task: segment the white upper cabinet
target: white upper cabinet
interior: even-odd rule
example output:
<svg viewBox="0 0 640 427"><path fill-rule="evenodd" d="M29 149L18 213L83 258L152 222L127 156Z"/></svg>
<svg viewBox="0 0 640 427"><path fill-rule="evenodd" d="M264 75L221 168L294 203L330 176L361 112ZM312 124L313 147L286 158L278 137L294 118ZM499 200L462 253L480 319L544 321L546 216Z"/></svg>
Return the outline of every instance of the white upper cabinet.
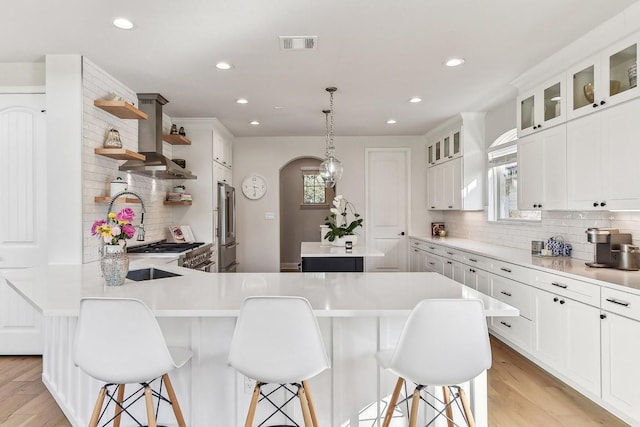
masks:
<svg viewBox="0 0 640 427"><path fill-rule="evenodd" d="M566 118L565 74L564 73L532 89L519 95L517 99L517 128L518 138L534 132L544 130L564 122Z"/></svg>
<svg viewBox="0 0 640 427"><path fill-rule="evenodd" d="M518 139L518 210L562 210L567 208L566 133L566 124L558 126Z"/></svg>
<svg viewBox="0 0 640 427"><path fill-rule="evenodd" d="M640 145L636 142L640 134L640 99L636 99L604 110L599 114L594 114L571 121L567 124L567 162L568 208L574 210L601 210L634 209L640 208L640 169L637 164L640 154Z"/></svg>
<svg viewBox="0 0 640 427"><path fill-rule="evenodd" d="M569 89L567 118L571 119L602 110L608 107L637 97L640 93L637 84L637 70L638 44L640 40L640 36L636 35L619 42L570 68L567 73L567 85Z"/></svg>
<svg viewBox="0 0 640 427"><path fill-rule="evenodd" d="M483 210L484 198L484 184L486 156L484 142L484 113L473 113L462 113L427 134L427 151L428 171L427 176L428 182L427 207L431 210Z"/></svg>

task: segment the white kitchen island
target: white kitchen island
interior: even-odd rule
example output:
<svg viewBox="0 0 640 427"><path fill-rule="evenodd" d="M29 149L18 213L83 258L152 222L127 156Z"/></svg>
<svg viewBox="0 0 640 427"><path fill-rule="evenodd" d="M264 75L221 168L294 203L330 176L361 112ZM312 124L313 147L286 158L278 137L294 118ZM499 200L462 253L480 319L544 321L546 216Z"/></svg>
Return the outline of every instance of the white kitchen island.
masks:
<svg viewBox="0 0 640 427"><path fill-rule="evenodd" d="M191 347L195 356L188 365L172 373L172 378L189 427L242 426L253 386L226 364L228 349L242 299L252 295L300 295L309 300L318 318L332 367L310 381L320 425L338 427L342 426L375 425L370 420L384 410L383 398L391 393L395 378L377 367L374 355L378 349L393 347L408 314L418 301L429 298L471 298L483 300L486 316L518 316L517 309L435 273L241 273L213 274L164 265L157 266L183 276L142 282L126 281L122 287L104 287L97 263L73 266L51 266L33 269L13 270L4 273L7 282L45 316L45 348L43 356L43 381L73 425L86 426L100 385L73 366L72 351L80 298L102 296L139 298L149 306L156 316L170 345ZM478 426L487 426L487 395L486 374L482 374L468 385ZM158 423L176 425L169 408L162 408ZM149 262L132 263L131 269L146 267ZM293 405L291 415L299 416L299 406ZM435 351L444 351L436 345Z"/></svg>

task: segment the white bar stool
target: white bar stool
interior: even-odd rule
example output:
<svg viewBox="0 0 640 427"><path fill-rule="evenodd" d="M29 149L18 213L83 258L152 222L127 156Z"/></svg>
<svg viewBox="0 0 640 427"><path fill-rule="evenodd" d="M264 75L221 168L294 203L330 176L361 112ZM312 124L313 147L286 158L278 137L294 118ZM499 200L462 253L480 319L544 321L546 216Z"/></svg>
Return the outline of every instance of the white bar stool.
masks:
<svg viewBox="0 0 640 427"><path fill-rule="evenodd" d="M305 427L319 427L307 381L325 370L330 366L318 324L309 301L300 297L270 297L248 297L243 302L232 339L228 358L230 365L246 376L256 380L256 383L244 427L252 427L258 402L264 400L270 402L276 409L267 419L277 413L284 414L295 426L299 425L282 410L285 405L278 406L266 395L261 392L261 387L266 384L278 384L299 398Z"/></svg>
<svg viewBox="0 0 640 427"><path fill-rule="evenodd" d="M189 349L167 347L163 334L153 314L141 300L126 298L82 298L80 305L80 313L75 338L74 361L77 366L90 376L106 383L101 389L89 423L89 427L96 427L100 421L104 427L113 421L113 427L119 427L122 414L126 414L142 425L128 410L131 405L144 396L146 404L147 426L157 427L153 398L171 404L179 427L187 427L172 385L168 375L169 371L182 366L190 359L192 354ZM140 384L140 388L125 398L125 384ZM150 383L160 378L159 391L152 390ZM115 403L113 416L105 415L111 402ZM162 395L162 386L166 386L168 398ZM108 398L107 405L102 408L106 396Z"/></svg>
<svg viewBox="0 0 640 427"><path fill-rule="evenodd" d="M456 425L453 419L453 404L456 403L468 427L475 427L475 422L465 392L458 384L469 381L491 367L491 350L483 306L481 300L447 299L432 299L420 301L412 311L404 327L395 349L378 352L376 356L381 367L399 376L388 406L382 427L388 427L392 419L402 387L406 380L415 383L409 419L409 427L415 427L417 422L419 403L423 401L432 407L436 413L429 425L440 415L445 415L449 427ZM443 401L437 398L427 390L427 385L443 387ZM423 397L423 392L442 404L445 408L437 408Z"/></svg>

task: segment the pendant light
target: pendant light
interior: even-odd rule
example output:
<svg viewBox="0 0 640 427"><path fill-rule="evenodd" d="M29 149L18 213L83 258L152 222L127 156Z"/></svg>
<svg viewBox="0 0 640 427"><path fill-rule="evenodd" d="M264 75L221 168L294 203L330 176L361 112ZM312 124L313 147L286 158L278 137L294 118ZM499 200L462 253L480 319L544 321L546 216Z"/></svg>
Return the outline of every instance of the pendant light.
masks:
<svg viewBox="0 0 640 427"><path fill-rule="evenodd" d="M333 139L334 117L334 107L333 96L337 89L336 87L329 87L325 89L330 95L330 110L324 110L327 134L326 137L326 145L325 160L320 164L319 171L321 177L324 181L327 188L334 187L336 183L341 177L343 173L343 165L335 156L335 148Z"/></svg>

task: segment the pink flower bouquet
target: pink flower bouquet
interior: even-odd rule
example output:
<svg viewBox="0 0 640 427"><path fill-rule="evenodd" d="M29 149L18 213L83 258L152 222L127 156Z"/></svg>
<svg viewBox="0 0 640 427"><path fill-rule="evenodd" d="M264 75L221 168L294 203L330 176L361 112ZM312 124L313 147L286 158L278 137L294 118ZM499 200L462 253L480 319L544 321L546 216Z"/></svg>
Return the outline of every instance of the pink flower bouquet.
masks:
<svg viewBox="0 0 640 427"><path fill-rule="evenodd" d="M116 245L124 245L126 239L130 239L134 236L136 229L131 223L136 213L130 208L125 208L116 214L117 213L109 212L107 221L103 219L95 221L91 229L91 234L102 238L105 244Z"/></svg>

